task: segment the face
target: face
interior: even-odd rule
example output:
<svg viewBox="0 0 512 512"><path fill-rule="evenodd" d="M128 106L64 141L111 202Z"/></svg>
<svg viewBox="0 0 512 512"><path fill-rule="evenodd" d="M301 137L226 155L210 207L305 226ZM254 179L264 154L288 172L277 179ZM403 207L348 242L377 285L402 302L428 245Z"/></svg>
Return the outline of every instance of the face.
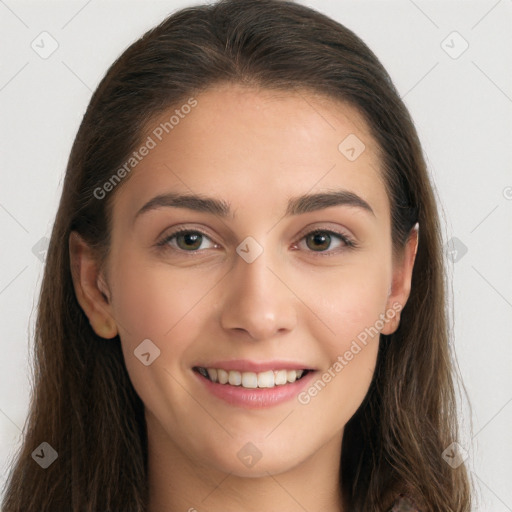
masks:
<svg viewBox="0 0 512 512"><path fill-rule="evenodd" d="M197 465L235 474L252 476L282 472L300 465L327 444L340 447L343 428L364 399L375 369L380 332L390 333L407 294L405 267L393 259L389 202L381 173L377 147L361 117L352 107L307 93L277 93L224 84L196 96L197 103L167 134L153 131L173 114L174 108L157 119L146 134L156 143L114 195L111 246L104 282L109 302L103 308L118 328L128 374L145 407L149 439L157 439Z"/></svg>

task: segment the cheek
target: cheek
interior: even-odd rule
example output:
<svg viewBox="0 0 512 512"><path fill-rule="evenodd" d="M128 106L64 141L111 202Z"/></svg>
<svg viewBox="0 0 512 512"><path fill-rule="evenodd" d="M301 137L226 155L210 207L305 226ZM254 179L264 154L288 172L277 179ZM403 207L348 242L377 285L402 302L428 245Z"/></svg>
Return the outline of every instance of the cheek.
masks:
<svg viewBox="0 0 512 512"><path fill-rule="evenodd" d="M132 383L139 396L150 411L166 410L166 422L174 424L184 408L191 407L190 399L183 387L183 361L194 340L200 337L201 313L201 306L212 284L207 281L207 276L201 279L182 269L177 269L159 264L149 263L133 251L129 257L118 260L112 273L112 281L116 283L113 293L113 308L120 335L125 364Z"/></svg>
<svg viewBox="0 0 512 512"><path fill-rule="evenodd" d="M384 259L379 261L369 261L328 273L323 276L317 274L314 286L303 288L301 292L311 306L314 315L309 315L308 329L327 357L325 367L311 388L306 390L300 403L306 404L315 398L314 408L329 403L334 405L333 414L337 416L339 424L344 424L357 409L365 396L373 376L377 357L379 342L379 334L384 326L383 318L385 315L391 274L389 262ZM322 397L319 401L315 397L321 392ZM335 404L341 404L338 409Z"/></svg>
<svg viewBox="0 0 512 512"><path fill-rule="evenodd" d="M194 340L200 338L201 318L201 306L212 286L211 277L192 276L192 273L160 264L149 263L136 255L134 250L131 256L118 261L112 276L116 286L113 292L113 308L120 335L126 367L135 388L144 401L151 402L151 397L160 393L159 389L166 390L164 395L170 398L173 394L173 381L170 374L175 375L182 371L185 357ZM142 354L151 353L146 358L153 362L146 366Z"/></svg>
<svg viewBox="0 0 512 512"><path fill-rule="evenodd" d="M298 295L304 297L317 319L322 320L326 332L331 334L324 337L331 356L347 349L353 339L357 338L359 334L376 326L379 332L382 328L380 317L385 311L391 279L391 264L385 259L379 260L375 258L362 258L355 264L315 274L315 278L306 280L296 276Z"/></svg>
<svg viewBox="0 0 512 512"><path fill-rule="evenodd" d="M125 338L135 341L140 338L154 338L164 341L185 318L188 324L194 324L193 308L206 296L210 287L207 275L202 278L184 269L174 269L161 263L155 264L134 255L120 261L113 273L113 280L116 284L113 303L114 313Z"/></svg>

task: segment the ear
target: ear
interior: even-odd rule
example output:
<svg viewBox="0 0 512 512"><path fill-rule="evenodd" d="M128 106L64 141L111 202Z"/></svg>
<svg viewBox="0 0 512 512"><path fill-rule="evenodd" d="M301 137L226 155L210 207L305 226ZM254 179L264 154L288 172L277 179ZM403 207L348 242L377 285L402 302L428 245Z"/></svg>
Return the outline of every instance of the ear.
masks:
<svg viewBox="0 0 512 512"><path fill-rule="evenodd" d="M99 264L92 250L79 234L73 231L69 237L69 252L72 277L76 296L93 329L98 336L108 339L114 338L117 334L117 326L115 322L110 302L110 293L103 275L99 269Z"/></svg>
<svg viewBox="0 0 512 512"><path fill-rule="evenodd" d="M393 274L391 287L387 302L386 311L396 311L395 316L386 321L384 327L381 332L383 334L391 334L397 330L400 322L400 313L407 301L410 294L413 269L418 246L419 232L419 226L417 222L410 232L409 237L401 254L396 260L393 265Z"/></svg>

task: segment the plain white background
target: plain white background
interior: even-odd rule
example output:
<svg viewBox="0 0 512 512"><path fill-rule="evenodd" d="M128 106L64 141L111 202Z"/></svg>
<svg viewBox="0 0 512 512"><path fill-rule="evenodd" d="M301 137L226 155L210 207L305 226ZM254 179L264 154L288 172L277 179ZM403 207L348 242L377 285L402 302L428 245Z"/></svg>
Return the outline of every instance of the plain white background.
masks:
<svg viewBox="0 0 512 512"><path fill-rule="evenodd" d="M365 1L310 0L304 3L340 21L358 34L384 63L415 121L443 210L449 275L452 291L454 346L473 412L461 401L464 446L478 497L474 511L512 512L512 339L512 267L509 260L512 253L512 4L511 0L439 2L423 0ZM0 234L4 242L0 253L0 330L2 354L0 361L0 486L5 481L9 460L20 443L30 395L30 351L38 293L44 265L45 238L50 236L68 155L79 124L92 93L113 60L135 39L176 9L192 4L187 1L63 1L57 2L0 0L0 145ZM51 50L58 45L50 56L40 54Z"/></svg>

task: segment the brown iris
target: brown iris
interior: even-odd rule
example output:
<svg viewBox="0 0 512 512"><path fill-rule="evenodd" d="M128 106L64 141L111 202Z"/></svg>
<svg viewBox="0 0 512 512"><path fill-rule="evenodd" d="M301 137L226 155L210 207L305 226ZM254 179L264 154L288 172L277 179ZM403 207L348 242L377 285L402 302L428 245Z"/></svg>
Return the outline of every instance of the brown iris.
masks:
<svg viewBox="0 0 512 512"><path fill-rule="evenodd" d="M328 249L330 245L331 241L331 236L324 232L315 232L310 234L306 238L306 244L308 248L314 251L322 251Z"/></svg>
<svg viewBox="0 0 512 512"><path fill-rule="evenodd" d="M185 232L176 234L176 243L179 248L187 251L194 250L198 249L201 245L203 236L201 233L193 232Z"/></svg>

